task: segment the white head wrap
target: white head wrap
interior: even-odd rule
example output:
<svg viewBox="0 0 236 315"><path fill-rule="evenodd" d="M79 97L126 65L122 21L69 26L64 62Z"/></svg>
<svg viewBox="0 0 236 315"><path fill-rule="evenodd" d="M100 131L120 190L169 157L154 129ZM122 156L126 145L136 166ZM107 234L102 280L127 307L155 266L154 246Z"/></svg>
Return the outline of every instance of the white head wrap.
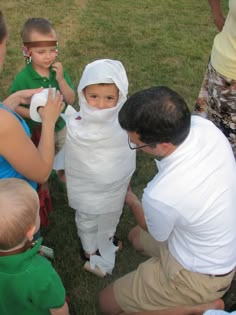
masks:
<svg viewBox="0 0 236 315"><path fill-rule="evenodd" d="M120 61L107 59L101 59L88 64L85 68L80 81L78 88L78 93L80 108L80 112L82 117L87 121L95 122L96 123L104 121L105 123L110 122L117 118L117 115L116 115L126 100L128 91L128 81L125 69ZM119 98L116 107L101 110L89 106L84 96L83 89L87 86L94 84L98 84L101 83L107 83L109 84L114 83L117 87L119 91Z"/></svg>

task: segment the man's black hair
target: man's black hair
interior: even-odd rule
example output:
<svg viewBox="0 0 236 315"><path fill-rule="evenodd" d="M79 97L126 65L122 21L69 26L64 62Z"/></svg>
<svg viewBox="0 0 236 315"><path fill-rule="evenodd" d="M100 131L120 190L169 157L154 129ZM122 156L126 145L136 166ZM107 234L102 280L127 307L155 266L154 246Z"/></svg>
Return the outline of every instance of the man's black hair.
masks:
<svg viewBox="0 0 236 315"><path fill-rule="evenodd" d="M122 128L130 132L135 132L139 135L139 139L146 144L151 143L160 143L169 142L175 145L181 144L186 138L190 129L190 121L191 115L185 100L177 93L169 88L164 86L154 87L140 91L129 97L119 112L119 122Z"/></svg>

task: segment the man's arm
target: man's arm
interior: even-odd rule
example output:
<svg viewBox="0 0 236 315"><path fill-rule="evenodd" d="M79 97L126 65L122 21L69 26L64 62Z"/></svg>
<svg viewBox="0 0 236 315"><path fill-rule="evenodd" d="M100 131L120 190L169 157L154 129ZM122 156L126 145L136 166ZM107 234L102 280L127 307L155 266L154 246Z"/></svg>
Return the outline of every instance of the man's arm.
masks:
<svg viewBox="0 0 236 315"><path fill-rule="evenodd" d="M143 209L142 205L137 196L133 192L130 186L129 187L127 191L125 202L128 207L130 208L134 215L138 225L143 229L147 231L147 227Z"/></svg>
<svg viewBox="0 0 236 315"><path fill-rule="evenodd" d="M219 31L221 31L223 27L225 22L225 18L222 12L221 4L221 0L208 0L210 5L214 22Z"/></svg>

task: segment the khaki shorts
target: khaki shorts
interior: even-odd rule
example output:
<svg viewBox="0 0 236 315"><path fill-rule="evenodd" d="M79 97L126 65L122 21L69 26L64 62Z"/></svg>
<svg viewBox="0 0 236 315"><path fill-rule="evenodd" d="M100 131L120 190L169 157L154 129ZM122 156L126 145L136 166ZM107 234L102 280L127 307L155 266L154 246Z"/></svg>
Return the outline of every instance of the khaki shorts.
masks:
<svg viewBox="0 0 236 315"><path fill-rule="evenodd" d="M62 128L62 129L57 132L56 131L54 136L55 138L55 154L59 152L62 148L65 142L67 131L66 125L65 127Z"/></svg>
<svg viewBox="0 0 236 315"><path fill-rule="evenodd" d="M122 310L126 312L131 312L155 310L159 310L180 305L192 305L210 302L218 298L222 297L229 287L234 275L233 271L228 275L219 277L191 272L187 270L176 261L169 251L166 242L158 242L151 237L150 234L140 229L140 241L146 251L150 253L153 257L145 262L140 264L136 270L115 281L113 288L116 301Z"/></svg>

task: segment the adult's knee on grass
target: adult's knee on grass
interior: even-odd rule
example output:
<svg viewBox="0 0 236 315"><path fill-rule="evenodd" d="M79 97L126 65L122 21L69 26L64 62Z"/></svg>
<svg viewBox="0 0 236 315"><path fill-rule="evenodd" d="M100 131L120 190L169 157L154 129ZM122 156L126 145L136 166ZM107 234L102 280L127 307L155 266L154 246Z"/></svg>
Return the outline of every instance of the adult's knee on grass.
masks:
<svg viewBox="0 0 236 315"><path fill-rule="evenodd" d="M99 304L102 314L109 315L117 315L121 313L122 311L118 305L117 303L114 295L113 284L112 284L108 286L101 291L100 290L99 297Z"/></svg>

